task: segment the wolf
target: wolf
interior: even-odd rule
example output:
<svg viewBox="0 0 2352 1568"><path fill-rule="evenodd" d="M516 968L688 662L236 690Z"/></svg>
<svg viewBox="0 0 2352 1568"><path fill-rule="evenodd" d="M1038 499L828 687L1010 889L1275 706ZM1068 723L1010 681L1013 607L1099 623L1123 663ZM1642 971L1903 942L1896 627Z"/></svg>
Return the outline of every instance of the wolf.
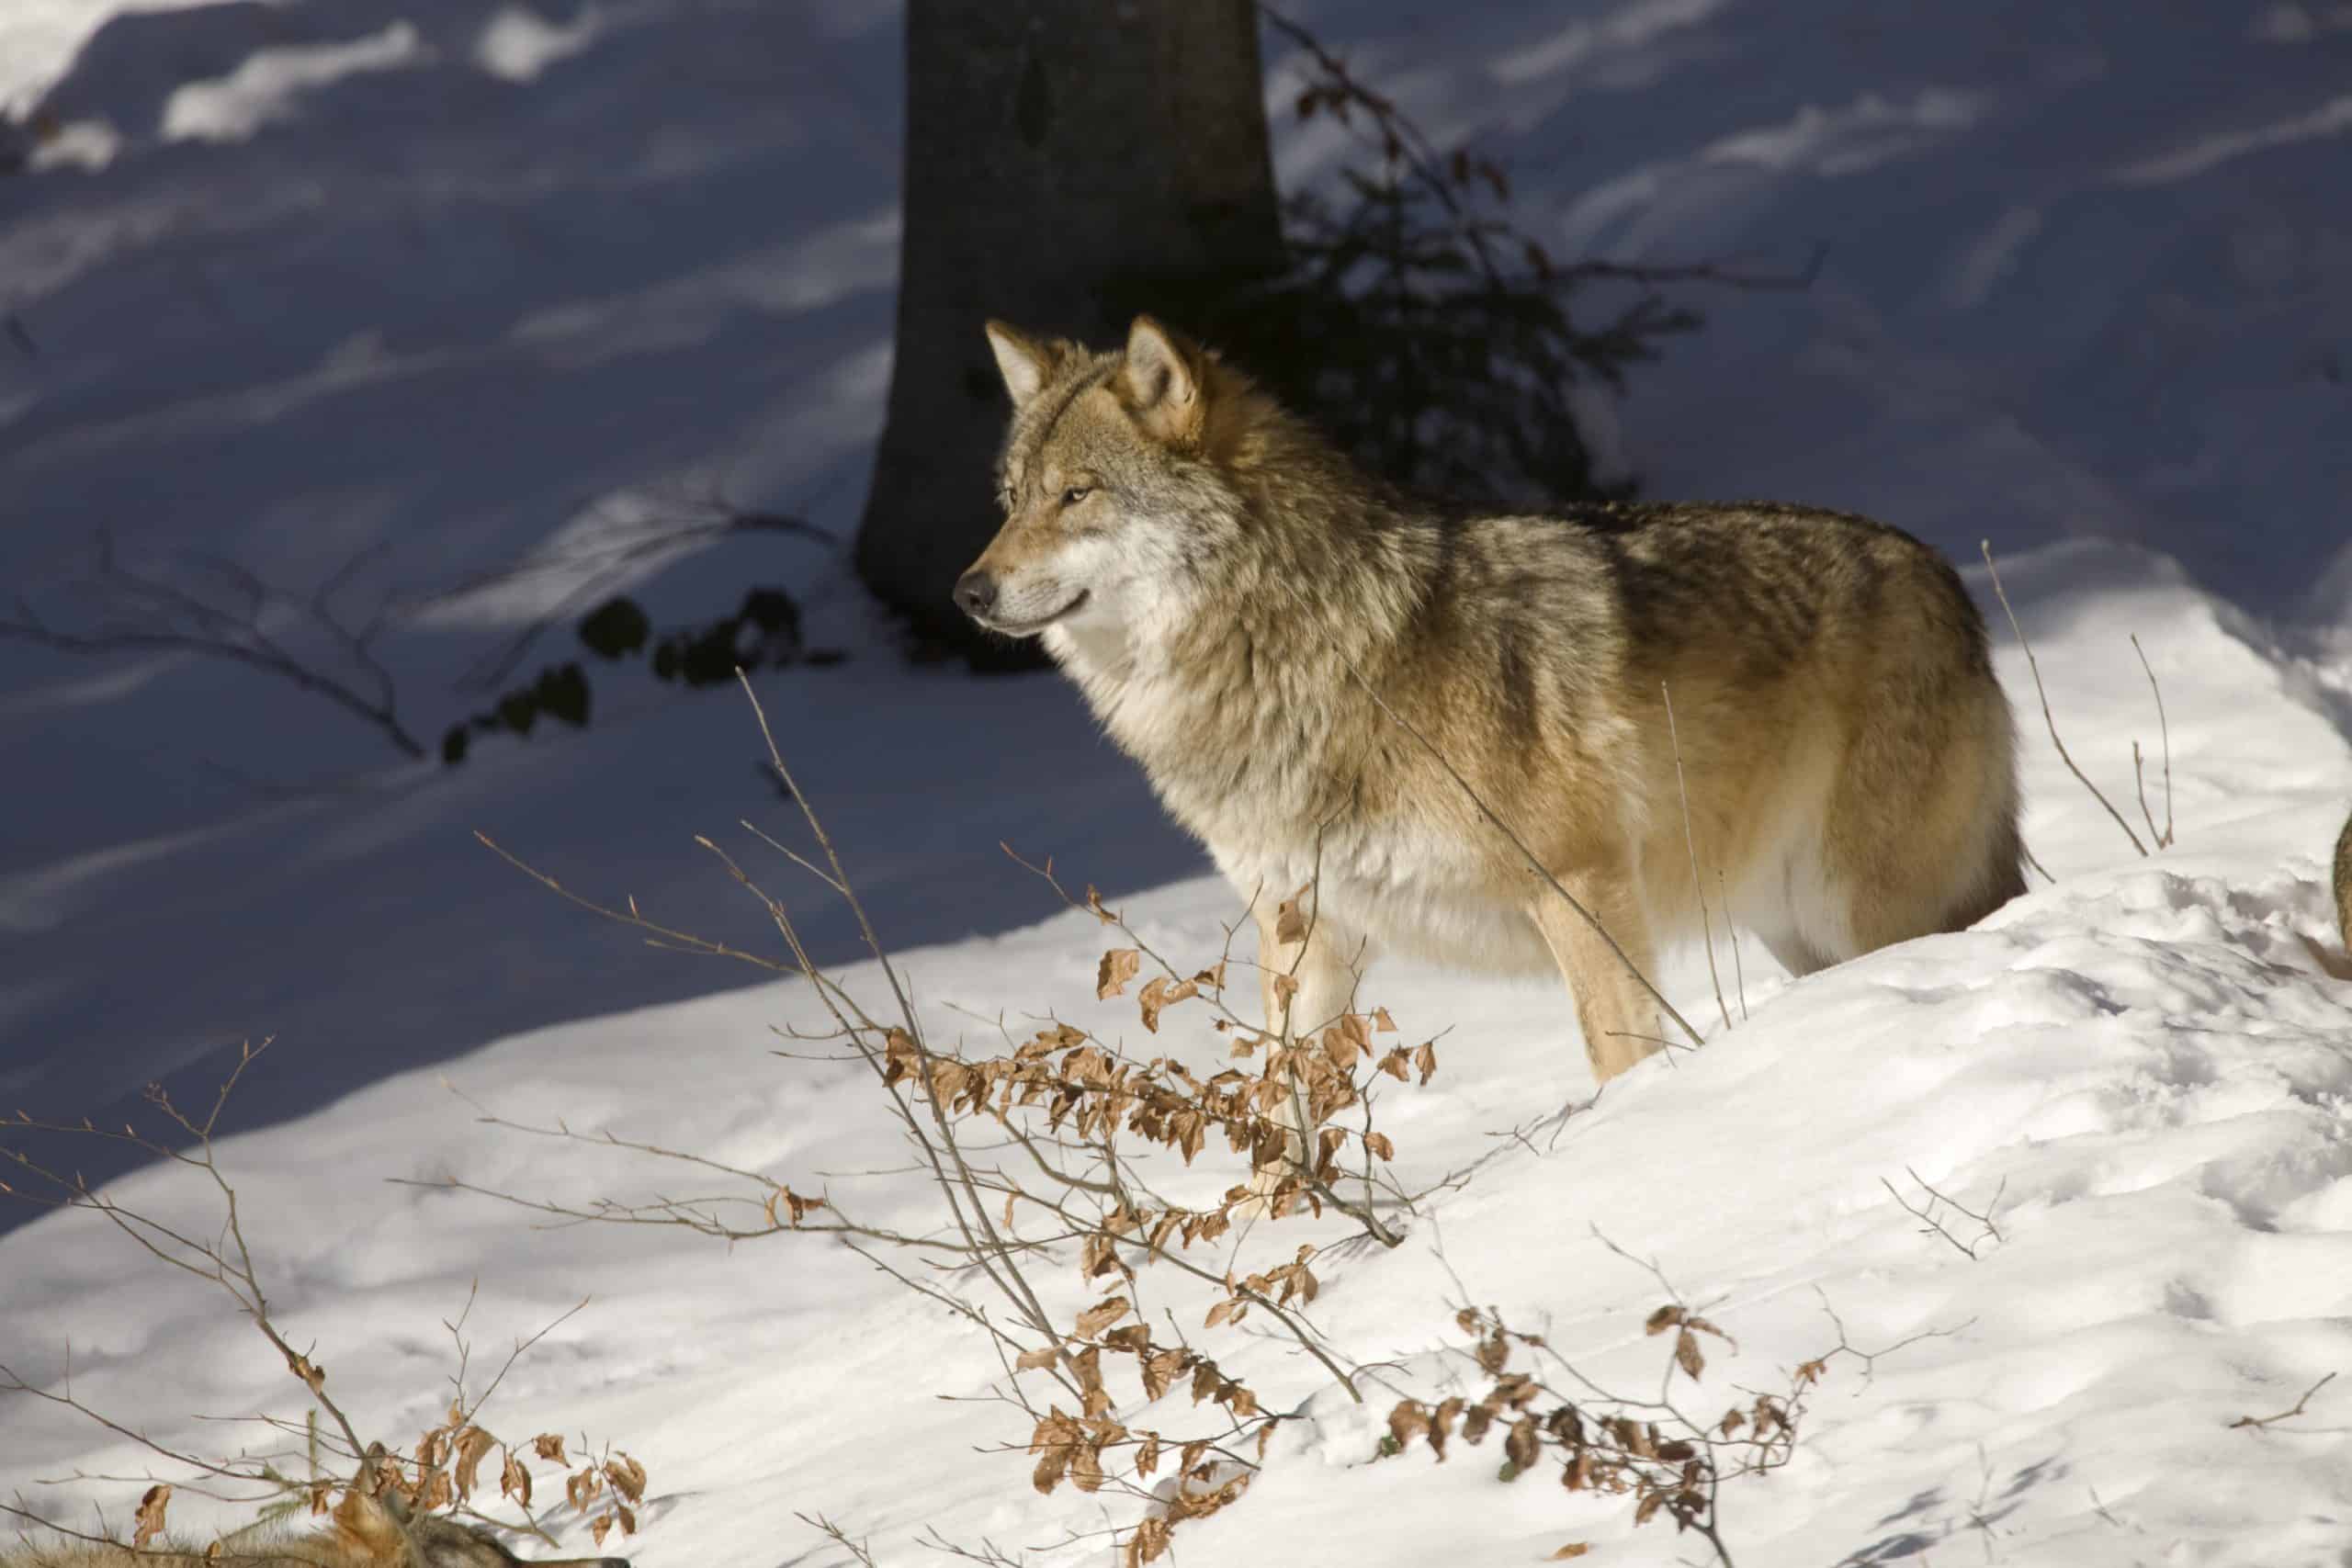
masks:
<svg viewBox="0 0 2352 1568"><path fill-rule="evenodd" d="M164 1546L137 1549L115 1543L69 1540L55 1546L29 1546L0 1555L0 1568L631 1568L623 1558L520 1559L488 1533L439 1515L413 1512L393 1493L379 1501L352 1489L334 1511L328 1529L312 1533L256 1540L223 1540L215 1556L204 1549ZM401 1527L404 1525L423 1561L413 1562Z"/></svg>
<svg viewBox="0 0 2352 1568"><path fill-rule="evenodd" d="M1328 1021L1348 1009L1363 963L1392 950L1472 970L1563 976L1595 1077L1606 1082L1663 1046L1654 953L1727 912L1798 976L1903 939L1967 927L2023 891L2012 714L1991 665L1984 619L1949 561L1896 528L1838 512L1778 504L1575 504L1550 514L1489 513L1413 499L1374 479L1218 355L1141 316L1120 348L1102 353L989 321L986 333L1014 408L997 469L1003 525L953 590L961 609L994 633L1040 639L1178 822L1201 840L1257 919L1268 1031Z"/></svg>

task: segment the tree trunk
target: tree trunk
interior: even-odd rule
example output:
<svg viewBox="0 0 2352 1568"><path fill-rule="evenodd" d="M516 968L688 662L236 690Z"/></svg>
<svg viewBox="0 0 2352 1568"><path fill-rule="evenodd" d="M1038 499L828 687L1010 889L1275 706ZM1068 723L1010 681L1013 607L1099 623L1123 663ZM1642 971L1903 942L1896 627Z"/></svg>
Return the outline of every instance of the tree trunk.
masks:
<svg viewBox="0 0 2352 1568"><path fill-rule="evenodd" d="M972 629L949 601L950 587L998 526L989 468L1010 411L981 329L988 317L1106 346L1123 340L1128 313L1162 294L1180 299L1280 269L1281 243L1252 0L910 0L900 283L892 390L855 558L866 583L923 631L974 651Z"/></svg>

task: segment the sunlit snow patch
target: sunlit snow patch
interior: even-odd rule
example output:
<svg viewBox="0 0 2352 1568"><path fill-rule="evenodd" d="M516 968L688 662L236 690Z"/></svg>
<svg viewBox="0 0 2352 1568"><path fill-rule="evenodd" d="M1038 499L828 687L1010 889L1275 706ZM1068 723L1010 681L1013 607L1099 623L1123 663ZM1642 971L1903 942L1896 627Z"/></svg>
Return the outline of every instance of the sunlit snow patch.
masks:
<svg viewBox="0 0 2352 1568"><path fill-rule="evenodd" d="M163 134L167 140L243 141L266 124L292 117L299 96L358 73L404 68L423 63L431 57L413 25L398 20L381 31L345 42L260 50L226 76L187 85L177 89L167 102L163 118Z"/></svg>
<svg viewBox="0 0 2352 1568"><path fill-rule="evenodd" d="M584 7L569 25L558 25L522 6L506 6L500 9L484 27L475 44L473 62L484 72L511 82L526 83L535 80L548 65L586 50L603 31L604 20L594 6Z"/></svg>

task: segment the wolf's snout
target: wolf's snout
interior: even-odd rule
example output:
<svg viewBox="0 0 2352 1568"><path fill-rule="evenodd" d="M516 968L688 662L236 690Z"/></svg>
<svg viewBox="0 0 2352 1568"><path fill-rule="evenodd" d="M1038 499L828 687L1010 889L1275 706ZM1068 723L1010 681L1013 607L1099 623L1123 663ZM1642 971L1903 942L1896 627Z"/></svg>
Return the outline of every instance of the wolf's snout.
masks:
<svg viewBox="0 0 2352 1568"><path fill-rule="evenodd" d="M977 619L984 617L995 607L999 598L999 584L992 575L984 570L976 570L966 572L959 580L953 592L954 600L967 615Z"/></svg>

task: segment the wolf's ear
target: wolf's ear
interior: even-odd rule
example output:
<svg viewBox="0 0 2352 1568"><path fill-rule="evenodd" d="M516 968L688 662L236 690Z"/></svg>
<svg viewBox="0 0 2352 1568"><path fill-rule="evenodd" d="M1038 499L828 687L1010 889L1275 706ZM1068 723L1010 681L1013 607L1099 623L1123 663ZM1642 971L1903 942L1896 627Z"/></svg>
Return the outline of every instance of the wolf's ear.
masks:
<svg viewBox="0 0 2352 1568"><path fill-rule="evenodd" d="M1038 394L1054 367L1057 358L1052 346L1033 341L1001 321L991 319L985 323L985 330L999 367L1016 410L1025 406Z"/></svg>
<svg viewBox="0 0 2352 1568"><path fill-rule="evenodd" d="M1120 378L1125 403L1148 433L1173 445L1189 445L1199 436L1204 412L1202 385L1192 355L1151 317L1138 315L1131 326Z"/></svg>

